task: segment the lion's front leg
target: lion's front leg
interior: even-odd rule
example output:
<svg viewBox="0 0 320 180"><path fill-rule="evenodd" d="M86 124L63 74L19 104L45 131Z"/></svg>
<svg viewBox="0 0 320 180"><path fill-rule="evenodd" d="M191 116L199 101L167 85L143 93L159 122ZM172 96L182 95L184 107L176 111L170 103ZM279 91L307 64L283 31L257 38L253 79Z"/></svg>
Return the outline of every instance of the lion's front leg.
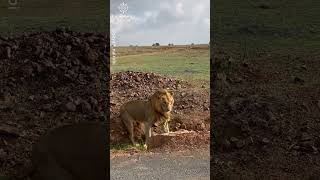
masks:
<svg viewBox="0 0 320 180"><path fill-rule="evenodd" d="M164 132L166 133L170 133L169 126L169 122L166 120L164 123Z"/></svg>
<svg viewBox="0 0 320 180"><path fill-rule="evenodd" d="M148 121L150 122L146 122L145 125L145 140L144 147L146 150L150 142L150 139L152 135L152 124L151 122L153 121Z"/></svg>

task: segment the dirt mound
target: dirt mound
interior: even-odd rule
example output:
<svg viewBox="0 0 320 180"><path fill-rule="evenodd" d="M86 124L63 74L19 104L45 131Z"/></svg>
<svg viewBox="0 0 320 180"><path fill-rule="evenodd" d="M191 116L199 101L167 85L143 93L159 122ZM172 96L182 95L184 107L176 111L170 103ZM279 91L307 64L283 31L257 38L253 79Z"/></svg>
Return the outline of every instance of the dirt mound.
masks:
<svg viewBox="0 0 320 180"><path fill-rule="evenodd" d="M320 161L319 156L320 140L319 133L320 127L318 122L320 115L320 108L316 105L319 99L320 87L308 82L312 82L319 72L319 64L311 66L307 71L294 71L295 68L299 66L302 60L299 58L292 58L292 64L284 66L279 66L275 65L282 58L263 56L259 58L247 60L237 60L227 56L225 52L218 52L215 57L218 69L217 84L216 82L212 101L213 103L212 111L215 116L214 120L215 144L212 146L213 156L211 163L215 179L254 179L261 178L261 175L278 179L306 179L319 176L318 165ZM298 77L305 82L296 82L296 78L291 77ZM314 62L320 60L315 57ZM277 62L270 61L275 58Z"/></svg>
<svg viewBox="0 0 320 180"><path fill-rule="evenodd" d="M108 65L107 61L109 52L106 51L109 44L109 38L106 34L90 33L82 33L76 32L66 29L58 29L51 32L42 32L11 38L0 37L0 78L1 82L0 103L0 172L5 175L20 174L16 172L29 161L32 144L36 142L39 136L46 132L49 129L65 124L87 121L106 121L106 106L109 99L107 90L109 81L108 72Z"/></svg>
<svg viewBox="0 0 320 180"><path fill-rule="evenodd" d="M194 88L192 85L186 82L162 76L154 73L132 72L120 72L112 74L111 85L111 120L110 124L111 132L111 143L117 143L123 141L128 141L127 132L119 118L119 108L124 102L135 99L146 99L153 94L156 89L163 88L168 88L175 91L174 92L175 103L172 117L172 121L170 124L170 129L174 131L181 129L201 131L208 131L210 128L209 121L209 94L207 91ZM160 127L155 126L155 130L158 134L161 132ZM135 131L139 131L138 125Z"/></svg>

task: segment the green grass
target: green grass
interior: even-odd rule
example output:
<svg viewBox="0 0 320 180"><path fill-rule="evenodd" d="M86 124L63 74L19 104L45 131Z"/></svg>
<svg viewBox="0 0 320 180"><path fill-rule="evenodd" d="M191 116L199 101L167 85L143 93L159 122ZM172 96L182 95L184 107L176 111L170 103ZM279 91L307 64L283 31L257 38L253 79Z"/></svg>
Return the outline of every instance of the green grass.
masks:
<svg viewBox="0 0 320 180"><path fill-rule="evenodd" d="M320 12L318 9L320 6L320 1L311 0L301 1L273 0L268 1L240 0L218 0L214 2L213 13L213 20L211 24L211 30L217 46L229 47L231 53L243 52L245 47L248 55L255 56L255 52L260 51L280 52L285 51L286 54L291 51L295 53L317 53L320 49L320 18L319 20ZM268 5L269 9L263 9L258 7L263 3Z"/></svg>
<svg viewBox="0 0 320 180"><path fill-rule="evenodd" d="M93 0L86 1L82 0L78 1L74 0L67 1L59 0L54 1L44 0L30 0L20 1L17 5L18 9L8 9L9 6L8 1L0 1L0 34L3 35L9 35L7 34L18 35L24 32L31 32L45 30L52 30L58 27L69 27L73 30L85 32L106 32L108 27L107 22L108 12L107 1Z"/></svg>
<svg viewBox="0 0 320 180"><path fill-rule="evenodd" d="M180 79L186 80L190 82L201 83L207 83L209 86L210 74L210 57L209 48L193 49L187 49L185 46L184 48L174 49L170 51L166 50L161 50L152 54L142 54L135 55L121 56L116 58L116 64L111 65L111 72L128 71L133 71L152 72L175 78ZM145 46L140 48L146 48Z"/></svg>
<svg viewBox="0 0 320 180"><path fill-rule="evenodd" d="M127 143L120 143L118 144L111 144L110 147L110 152L127 152L132 149L136 149L140 151L145 151L144 146L143 148L143 143L139 143L139 146L137 147L134 146L130 143L131 144Z"/></svg>

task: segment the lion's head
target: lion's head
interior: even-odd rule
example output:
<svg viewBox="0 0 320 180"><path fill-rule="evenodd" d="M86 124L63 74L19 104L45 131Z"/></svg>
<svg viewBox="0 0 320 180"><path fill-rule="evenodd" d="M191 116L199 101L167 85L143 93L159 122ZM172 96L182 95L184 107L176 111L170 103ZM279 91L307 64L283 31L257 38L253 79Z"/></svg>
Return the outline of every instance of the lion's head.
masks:
<svg viewBox="0 0 320 180"><path fill-rule="evenodd" d="M169 92L168 90L164 89L158 89L151 97L151 101L153 105L153 106L157 112L162 113L167 113L171 111L174 103L173 92Z"/></svg>

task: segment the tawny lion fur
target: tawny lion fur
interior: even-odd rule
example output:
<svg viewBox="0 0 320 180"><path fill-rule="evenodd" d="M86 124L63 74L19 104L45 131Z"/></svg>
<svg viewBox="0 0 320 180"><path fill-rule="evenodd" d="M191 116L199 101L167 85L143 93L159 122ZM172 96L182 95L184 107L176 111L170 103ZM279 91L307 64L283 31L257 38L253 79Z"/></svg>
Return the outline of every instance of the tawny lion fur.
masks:
<svg viewBox="0 0 320 180"><path fill-rule="evenodd" d="M143 123L144 125L145 140L144 147L147 148L148 143L149 139L152 135L152 125L156 122L161 122L163 126L163 130L167 133L169 133L169 126L168 122L170 121L170 117L174 101L173 94L167 90L163 89L158 89L147 101L141 100L136 100L130 101L124 104L120 108L120 117L123 122L129 133L129 137L131 141L134 145L137 145L134 140L134 128L133 123L136 122Z"/></svg>

